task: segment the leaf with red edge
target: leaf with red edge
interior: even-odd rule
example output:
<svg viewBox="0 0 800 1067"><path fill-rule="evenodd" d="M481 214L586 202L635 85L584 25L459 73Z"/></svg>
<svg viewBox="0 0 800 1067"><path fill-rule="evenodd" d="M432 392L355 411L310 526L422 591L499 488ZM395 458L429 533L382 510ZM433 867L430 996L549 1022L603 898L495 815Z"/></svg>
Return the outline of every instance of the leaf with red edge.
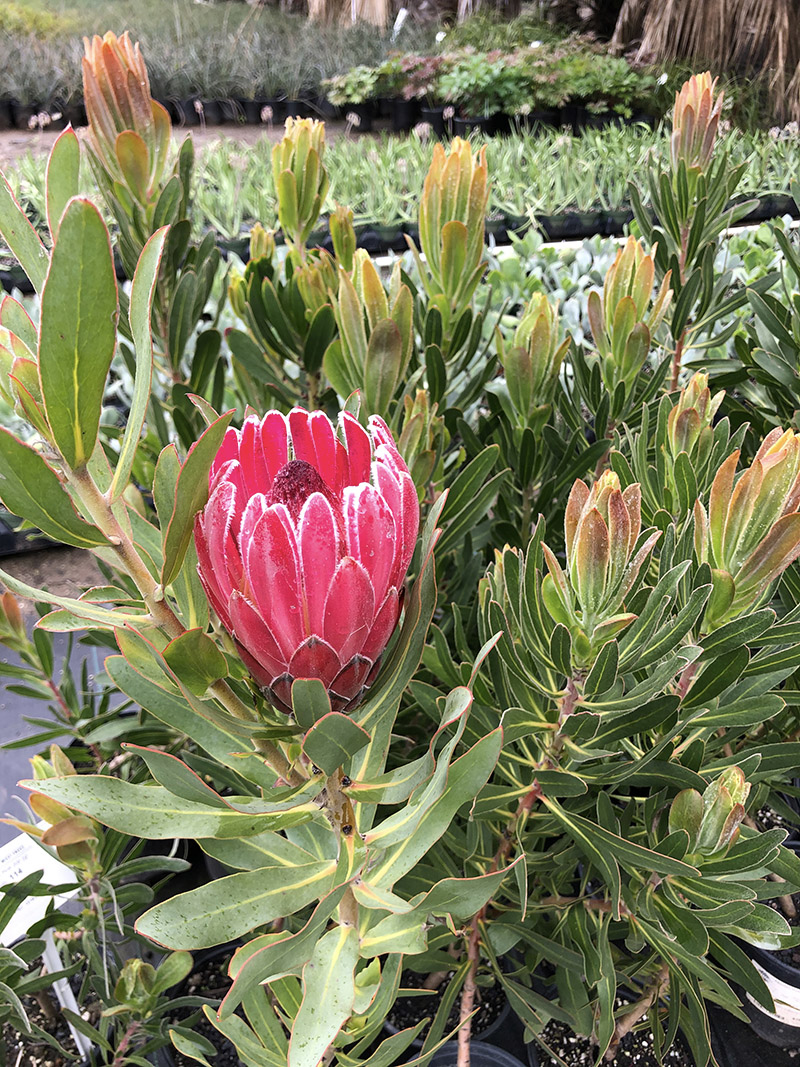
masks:
<svg viewBox="0 0 800 1067"><path fill-rule="evenodd" d="M209 486L208 482L211 465L219 449L234 413L232 409L207 428L190 450L177 478L173 508L164 536L164 562L161 577L163 587L169 585L179 572L191 539L195 514L203 508L208 500Z"/></svg>

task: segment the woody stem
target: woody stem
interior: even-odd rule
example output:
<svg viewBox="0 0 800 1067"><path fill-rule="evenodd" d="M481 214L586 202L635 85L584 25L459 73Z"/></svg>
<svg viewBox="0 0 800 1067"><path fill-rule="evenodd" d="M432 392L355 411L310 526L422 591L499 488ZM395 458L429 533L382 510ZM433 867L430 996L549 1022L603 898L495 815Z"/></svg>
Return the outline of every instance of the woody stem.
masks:
<svg viewBox="0 0 800 1067"><path fill-rule="evenodd" d="M79 497L91 519L107 538L123 569L134 581L154 622L171 641L187 631L165 600L161 587L149 571L131 538L123 528L114 513L112 503L99 489L85 466L66 472L67 478ZM301 785L304 780L291 766L283 752L266 739L256 739L254 746L277 776L292 785ZM223 679L209 687L214 697L237 719L252 722L258 719L256 711L245 704Z"/></svg>

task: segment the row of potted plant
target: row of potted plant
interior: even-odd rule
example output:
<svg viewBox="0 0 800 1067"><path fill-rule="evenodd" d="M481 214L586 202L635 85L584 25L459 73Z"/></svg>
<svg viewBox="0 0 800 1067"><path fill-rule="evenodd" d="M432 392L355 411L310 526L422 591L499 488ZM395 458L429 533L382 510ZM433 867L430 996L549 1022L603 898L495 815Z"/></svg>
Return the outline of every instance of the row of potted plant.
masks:
<svg viewBox="0 0 800 1067"><path fill-rule="evenodd" d="M493 177L487 208L487 225L501 241L504 232L520 233L534 217L551 237L575 237L594 232L619 232L630 218L629 175L643 171L650 159L663 160L669 144L665 130L636 125L586 131L580 138L561 131L534 131L486 141L487 158ZM413 237L416 226L413 198L429 167L433 149L432 142L415 134L409 137L384 136L375 140L337 140L328 147L327 158L330 186L322 212L328 215L339 201L350 204L364 245L376 252L388 247L405 248L404 231ZM198 234L210 229L244 255L249 231L255 221L273 215L276 202L268 142L246 147L223 141L205 147L198 161L193 220ZM798 168L800 139L791 127L781 131L747 134L734 129L719 139L732 163L747 162L740 194L760 200L750 216L777 217L795 211L792 199L781 192ZM15 194L39 226L45 225L45 158L32 155L19 161L7 175ZM324 226L313 240L323 242L328 236ZM85 190L93 189L90 173L84 173Z"/></svg>
<svg viewBox="0 0 800 1067"><path fill-rule="evenodd" d="M355 112L366 129L374 102L381 96L395 100L393 119L395 129L406 129L419 119L430 123L437 132L442 132L443 109L450 108L456 134L497 129L499 115L552 125L567 123L577 128L601 123L613 117L630 119L636 112L649 118L660 116L669 105L670 88L656 96L655 90L667 84L668 76L659 70L633 67L626 59L610 55L604 48L577 38L549 45L537 40L512 51L479 51L473 48L430 55L394 55L376 67L359 66L322 84L333 104Z"/></svg>

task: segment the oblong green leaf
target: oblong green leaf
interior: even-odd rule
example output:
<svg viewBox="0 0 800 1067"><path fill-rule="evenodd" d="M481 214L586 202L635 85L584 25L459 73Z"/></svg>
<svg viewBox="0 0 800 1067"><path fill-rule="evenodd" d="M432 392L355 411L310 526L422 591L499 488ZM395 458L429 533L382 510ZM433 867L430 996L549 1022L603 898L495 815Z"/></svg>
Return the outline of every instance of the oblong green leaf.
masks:
<svg viewBox="0 0 800 1067"><path fill-rule="evenodd" d="M69 127L62 132L56 140L51 151L47 166L46 179L46 208L48 225L53 241L57 238L59 224L64 211L71 198L78 195L80 188L80 146L76 133Z"/></svg>
<svg viewBox="0 0 800 1067"><path fill-rule="evenodd" d="M307 733L303 741L303 749L308 758L328 775L332 774L341 766L370 742L370 735L349 717L339 712L331 711L316 722Z"/></svg>
<svg viewBox="0 0 800 1067"><path fill-rule="evenodd" d="M299 867L276 866L249 872L240 872L219 879L159 904L145 912L136 923L137 932L173 949L193 949L218 945L237 938L274 919L292 914L331 890L336 863L329 861L315 861Z"/></svg>
<svg viewBox="0 0 800 1067"><path fill-rule="evenodd" d="M0 428L0 499L11 513L27 520L56 540L76 547L85 549L108 544L107 538L100 530L84 521L79 515L56 473L47 463L41 454L19 440L7 430Z"/></svg>
<svg viewBox="0 0 800 1067"><path fill-rule="evenodd" d="M246 836L295 824L312 818L317 809L308 803L284 812L243 812L230 808L224 809L183 799L160 786L136 784L101 775L81 775L37 781L22 781L20 785L45 795L94 818L120 832L152 840L175 838L230 837Z"/></svg>
<svg viewBox="0 0 800 1067"><path fill-rule="evenodd" d="M68 465L74 470L86 464L94 451L107 375L115 349L118 308L116 279L109 235L98 209L87 199L74 198L69 203L62 217L42 295L38 358L44 406L55 443Z"/></svg>

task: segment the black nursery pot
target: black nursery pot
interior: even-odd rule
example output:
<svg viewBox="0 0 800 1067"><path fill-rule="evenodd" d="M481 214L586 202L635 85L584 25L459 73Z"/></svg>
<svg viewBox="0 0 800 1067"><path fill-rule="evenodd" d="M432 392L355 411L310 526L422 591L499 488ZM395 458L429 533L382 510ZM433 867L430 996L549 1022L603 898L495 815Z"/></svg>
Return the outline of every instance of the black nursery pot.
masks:
<svg viewBox="0 0 800 1067"><path fill-rule="evenodd" d="M174 105L175 116L180 125L185 126L196 126L200 124L200 117L196 105L197 98L187 98L187 99L176 101Z"/></svg>
<svg viewBox="0 0 800 1067"><path fill-rule="evenodd" d="M742 944L775 999L776 1013L769 1013L762 1007L754 1003L747 994L743 994L744 1006L752 1028L759 1037L771 1044L784 1048L794 1048L800 1046L800 967L796 967L777 958L773 952Z"/></svg>
<svg viewBox="0 0 800 1067"><path fill-rule="evenodd" d="M484 116L482 117L467 117L463 118L457 117L453 119L453 129L454 135L464 138L469 136L472 132L478 132L488 135L492 132L493 123L493 119L489 117Z"/></svg>
<svg viewBox="0 0 800 1067"><path fill-rule="evenodd" d="M373 107L372 103L368 101L360 104L348 104L343 109L343 113L346 121L348 121L350 115L357 117L357 123L354 123L354 127L358 132L363 133L370 132L372 129Z"/></svg>
<svg viewBox="0 0 800 1067"><path fill-rule="evenodd" d="M87 113L83 100L68 105L62 110L66 126L71 124L74 129L87 126L88 122Z"/></svg>
<svg viewBox="0 0 800 1067"><path fill-rule="evenodd" d="M0 130L7 130L13 128L13 121L10 101L4 99L0 101Z"/></svg>
<svg viewBox="0 0 800 1067"><path fill-rule="evenodd" d="M245 117L243 101L233 98L226 98L219 101L222 122L236 125L245 123Z"/></svg>
<svg viewBox="0 0 800 1067"><path fill-rule="evenodd" d="M470 1042L470 1059L471 1067L524 1067L523 1062L515 1056L503 1049L480 1042ZM457 1042L451 1041L434 1055L430 1062L430 1067L456 1067L458 1060L458 1051ZM539 1062L534 1051L534 1059L529 1061L534 1067L538 1067Z"/></svg>
<svg viewBox="0 0 800 1067"><path fill-rule="evenodd" d="M604 233L608 236L621 236L625 233L625 228L630 224L634 217L632 211L619 209L621 210L609 212L605 215L604 224Z"/></svg>
<svg viewBox="0 0 800 1067"><path fill-rule="evenodd" d="M216 100L202 100L202 114L205 124L211 126L216 126L223 123L223 116L220 102Z"/></svg>
<svg viewBox="0 0 800 1067"><path fill-rule="evenodd" d="M308 109L303 101L296 99L288 99L283 101L284 109L284 118L290 117L295 118L301 118L307 115Z"/></svg>
<svg viewBox="0 0 800 1067"><path fill-rule="evenodd" d="M800 952L797 960L781 958L777 952L765 950L740 941L740 946L751 959L772 994L776 1008L775 1013L770 1013L754 1002L746 992L742 994L743 1004L754 1032L770 1044L785 1048L800 1048ZM800 841L786 841L784 846L800 854ZM778 950L782 955L793 950ZM794 894L795 904L799 894Z"/></svg>
<svg viewBox="0 0 800 1067"><path fill-rule="evenodd" d="M313 108L323 120L335 120L339 118L341 110L335 105L325 96L320 96L312 103Z"/></svg>
<svg viewBox="0 0 800 1067"><path fill-rule="evenodd" d="M444 107L420 107L419 112L420 121L430 125L434 133L439 137L443 137L450 132L448 128L450 124L445 122L444 115Z"/></svg>
<svg viewBox="0 0 800 1067"><path fill-rule="evenodd" d="M257 125L281 125L286 117L286 105L285 101L274 99L260 99L256 99L243 101L245 119L248 124Z"/></svg>
<svg viewBox="0 0 800 1067"><path fill-rule="evenodd" d="M407 100L400 98L392 99L392 110L391 114L392 130L395 132L401 132L409 130L413 127L417 120L418 111L417 102L414 100Z"/></svg>
<svg viewBox="0 0 800 1067"><path fill-rule="evenodd" d="M27 130L31 129L30 122L40 111L39 106L31 104L22 104L16 101L11 101L11 113L14 126L20 130Z"/></svg>

